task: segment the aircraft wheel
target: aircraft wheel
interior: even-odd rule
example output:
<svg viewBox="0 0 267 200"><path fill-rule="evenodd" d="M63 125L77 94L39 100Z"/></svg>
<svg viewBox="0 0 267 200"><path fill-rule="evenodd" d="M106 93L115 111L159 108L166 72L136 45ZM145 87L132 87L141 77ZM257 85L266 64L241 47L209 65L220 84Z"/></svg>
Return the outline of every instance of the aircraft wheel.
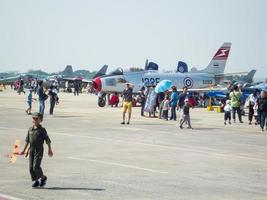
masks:
<svg viewBox="0 0 267 200"><path fill-rule="evenodd" d="M100 107L104 107L106 103L104 99L103 98L99 98L98 103L99 108Z"/></svg>

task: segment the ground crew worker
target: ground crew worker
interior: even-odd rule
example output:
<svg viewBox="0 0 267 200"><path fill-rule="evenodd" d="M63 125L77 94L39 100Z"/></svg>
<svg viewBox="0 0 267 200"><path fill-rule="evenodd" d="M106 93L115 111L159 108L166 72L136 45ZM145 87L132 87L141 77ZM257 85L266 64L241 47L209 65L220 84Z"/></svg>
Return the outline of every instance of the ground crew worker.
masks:
<svg viewBox="0 0 267 200"><path fill-rule="evenodd" d="M35 188L39 186L41 187L45 185L47 180L47 178L43 173L41 166L40 167L43 156L43 150L44 152L43 144L45 140L48 146L48 154L51 158L53 155L53 153L50 145L51 141L47 133L45 128L41 126L41 124L42 114L37 112L32 114L32 120L33 126L30 127L27 134L25 146L23 150L20 154L23 155L26 151L29 145L30 145L29 150L29 167L31 178L33 182L32 187Z"/></svg>

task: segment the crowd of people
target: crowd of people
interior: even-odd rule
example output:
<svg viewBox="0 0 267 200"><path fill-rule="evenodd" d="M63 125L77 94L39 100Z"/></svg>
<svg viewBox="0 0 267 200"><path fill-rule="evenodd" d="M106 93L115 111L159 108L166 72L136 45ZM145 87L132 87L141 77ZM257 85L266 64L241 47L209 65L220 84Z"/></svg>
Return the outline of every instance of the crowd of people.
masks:
<svg viewBox="0 0 267 200"><path fill-rule="evenodd" d="M142 118L147 112L149 117L156 117L156 111L158 114L158 118L160 119L177 121L177 110L179 114L178 128L183 129L185 124L187 124L187 128L193 129L191 123L190 109L197 105L203 99L196 96L198 95L189 95L187 87L183 87L181 93L178 92L176 87L172 86L171 90L159 93L155 93L155 85L146 86L142 88L137 99L133 97L133 85L127 82L121 96L122 98L122 106L123 110L122 115L122 125L131 124L132 108L137 101L140 103ZM28 107L25 112L30 116L32 113L33 125L29 129L26 138L26 143L23 149L20 153L21 155L25 154L29 146L30 149L30 154L29 158L30 162L29 166L31 178L33 182L32 187L41 187L46 184L47 178L44 174L41 167L41 163L43 155L43 143L46 142L48 146L48 154L51 158L54 155L51 147L51 141L45 129L41 124L44 116L45 107L45 103L48 98L50 99L50 105L49 114L53 115L55 105L59 103L58 92L58 85L56 81L48 88L43 86L43 81L37 81L37 86L34 82L30 87L27 99ZM249 111L248 116L249 125L252 125L253 117L255 121L255 125L259 124L262 131L267 128L267 91L262 91L256 90L248 96L244 105L242 102L242 94L241 87L234 85L227 96L221 102L224 112L224 124L231 124L231 118L236 124L236 113L238 117L239 123L243 123L242 116L242 108L243 106L247 107ZM109 105L118 107L120 100L118 93L115 93L108 96ZM39 105L39 112L31 113L33 100L37 100L37 98L33 98L33 92L37 93ZM18 87L18 93L24 92L24 81L20 79ZM74 95L78 95L77 91L74 87Z"/></svg>
<svg viewBox="0 0 267 200"><path fill-rule="evenodd" d="M262 131L267 128L267 91L254 90L246 99L246 103L242 99L242 86L238 85L234 85L229 89L229 93L227 93L225 98L210 98L203 94L202 95L195 93L191 94L186 87L182 87L182 92L178 92L175 86L171 87L171 91L167 91L163 93L158 93L153 104L153 110L147 110L146 107L147 100L150 91L155 89L154 85L143 87L140 92L138 97L131 97L132 101L130 108L129 107L128 91L129 83L127 83L126 88L122 94L123 120L122 124L125 124L125 113L128 109L130 114L133 104L139 101L141 109L141 116L145 116L145 112L150 117L156 117L156 113L158 113L158 118L166 120L177 120L177 110L179 113L179 126L182 130L184 123L188 124L188 128L192 128L190 117L190 108L194 108L196 106L202 107L211 105L219 105L224 113L224 124L231 124L231 119L235 124L238 120L239 123L244 123L242 119L244 112L244 108L248 108L248 122L251 126L254 119L255 126L259 124ZM118 93L108 95L108 101L110 106L118 106L120 100ZM129 115L129 121L131 116ZM126 102L125 98L128 99Z"/></svg>
<svg viewBox="0 0 267 200"><path fill-rule="evenodd" d="M156 117L156 113L158 113L158 118L168 120L177 120L177 110L179 113L179 127L183 128L184 123L188 124L188 128L192 128L190 118L189 110L195 106L220 105L225 114L224 117L224 124L231 124L232 119L235 124L238 119L238 123L243 123L242 114L244 107L248 109L248 117L249 125L255 124L256 125L260 125L262 131L266 130L267 122L267 92L265 91L254 90L254 92L248 96L246 102L242 102L242 92L241 90L242 86L233 84L225 98L208 98L205 94L193 93L189 93L186 87L181 88L182 92L178 92L175 86L172 87L170 91L162 92L156 94L155 100L153 103L153 109L146 109L147 99L151 91L155 90L155 85L144 86L137 97L134 97L132 90L133 85L127 82L126 87L121 96L123 100L122 106L123 108L123 119L122 124L130 124L132 107L139 103L141 107L141 116L145 116L145 112L150 117ZM59 103L58 93L59 89L58 81L56 81L48 88L44 86L42 81L33 80L27 84L30 87L27 99L28 108L24 111L29 115L31 114L33 100L38 100L33 97L33 93L36 93L38 97L39 109L39 113L44 114L45 107L45 103L48 98L50 103L49 114L53 115L55 106ZM119 94L115 92L115 93L107 95L108 103L111 107L118 107L120 100ZM16 81L15 85L19 94L24 93L25 84L23 80L21 79ZM78 83L74 85L74 95L78 95L79 85ZM128 112L128 120L125 119L127 110Z"/></svg>
<svg viewBox="0 0 267 200"><path fill-rule="evenodd" d="M48 98L49 98L50 103L49 114L53 116L54 111L54 107L59 103L58 91L59 93L59 86L57 81L54 81L49 87L45 87L42 80L33 80L28 83L29 92L27 96L26 101L28 106L26 110L25 111L27 115L31 115L32 114L31 109L32 111L32 104L34 100L37 101L38 99L39 107L39 111L42 115L43 116L44 115L45 107L45 103ZM20 79L18 84L20 84L13 88L16 89L17 86L17 91L19 95L23 92L26 93L24 90L24 83L23 79ZM37 95L39 97L37 98L33 98L33 93ZM16 85L17 80L14 84Z"/></svg>
<svg viewBox="0 0 267 200"><path fill-rule="evenodd" d="M231 111L232 113L232 117L234 121L235 124L236 120L236 114L237 112L239 122L243 124L242 115L242 110L244 110L244 108L248 108L248 117L249 125L252 125L253 117L255 121L255 125L261 124L260 125L260 127L263 132L267 127L267 91L254 90L246 99L245 103L243 103L242 98L242 92L241 90L242 86L234 85L231 90L230 94L226 96L226 102L224 108L225 115L224 118L225 119L224 123L226 126L226 123L227 119L230 125L231 123Z"/></svg>
<svg viewBox="0 0 267 200"><path fill-rule="evenodd" d="M148 100L151 91L154 91L155 85L150 86L142 88L138 97L137 98L140 104L141 110L141 116L145 116L145 112L147 112L149 117L156 117L156 112L158 112L158 118L168 120L172 120L176 121L177 119L176 113L178 109L180 113L179 127L182 129L185 122L188 126L188 128L192 129L190 117L190 107L192 107L189 102L189 100L187 97L187 89L185 86L182 93L178 94L177 89L174 85L172 88L172 92L166 91L167 92L158 93L152 102L152 110L150 109L151 105L147 105L150 100ZM133 96L133 87L130 83L126 83L126 87L122 94L123 120L120 124L125 124L126 121L125 116L128 110L128 119L126 124L130 124L131 115L133 103L137 101ZM116 107L120 101L117 93L114 93L109 100L109 104L113 107L116 103ZM170 117L169 114L169 109L170 111Z"/></svg>

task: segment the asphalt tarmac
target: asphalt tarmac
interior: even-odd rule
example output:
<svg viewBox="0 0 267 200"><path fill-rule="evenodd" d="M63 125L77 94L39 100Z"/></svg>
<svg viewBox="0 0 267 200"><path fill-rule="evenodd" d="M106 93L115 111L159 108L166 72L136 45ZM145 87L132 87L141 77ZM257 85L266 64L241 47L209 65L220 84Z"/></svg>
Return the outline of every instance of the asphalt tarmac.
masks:
<svg viewBox="0 0 267 200"><path fill-rule="evenodd" d="M187 129L179 130L177 122L145 117L140 117L140 108L134 108L132 120L130 125L121 125L122 109L109 107L101 108L97 107L97 96L85 94L76 97L71 94L59 93L60 103L56 106L54 116L48 116L49 99L46 103L45 116L42 124L46 128L51 139L54 155L51 159L47 154L47 145L45 145L45 154L42 164L43 171L48 177L47 185L41 189L32 189L30 176L28 168L28 159L18 155L17 163L11 164L5 154L12 152L12 146L17 138L21 141L21 148L23 147L28 128L32 125L32 117L25 114L26 105L26 94L19 95L9 89L0 93L0 199L23 199L27 200L40 199L83 199L106 200L114 199L129 200L175 200L180 199L191 200L223 199L227 200L238 199L246 200L258 199L267 200L267 131L262 133L259 127L254 125L248 125L247 116L243 117L245 124L235 123L223 125L223 114L201 108L191 109L191 115L193 130ZM38 102L33 102L33 111L37 111Z"/></svg>

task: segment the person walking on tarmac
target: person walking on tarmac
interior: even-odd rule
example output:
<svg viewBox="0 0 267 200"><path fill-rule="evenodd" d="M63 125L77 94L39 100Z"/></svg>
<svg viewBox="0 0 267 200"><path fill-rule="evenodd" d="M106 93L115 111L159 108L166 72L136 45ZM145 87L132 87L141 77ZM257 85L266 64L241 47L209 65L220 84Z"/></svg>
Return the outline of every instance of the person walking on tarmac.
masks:
<svg viewBox="0 0 267 200"><path fill-rule="evenodd" d="M261 130L264 131L264 127L266 126L267 116L267 91L261 91L260 96L261 97L257 99L258 112L258 116L260 124Z"/></svg>
<svg viewBox="0 0 267 200"><path fill-rule="evenodd" d="M133 85L127 82L126 84L126 88L123 92L122 94L123 100L123 122L122 120L121 124L125 124L125 116L127 109L128 111L128 119L127 124L131 124L130 123L132 108L132 101Z"/></svg>
<svg viewBox="0 0 267 200"><path fill-rule="evenodd" d="M39 113L43 114L42 115L43 118L45 107L45 101L48 97L48 96L45 92L43 86L43 81L39 81L38 84L37 94L39 98Z"/></svg>
<svg viewBox="0 0 267 200"><path fill-rule="evenodd" d="M37 99L35 98L33 98L32 95L32 88L31 90L30 88L29 93L27 98L28 108L25 110L26 114L31 115L32 113L31 114L32 105L32 101Z"/></svg>
<svg viewBox="0 0 267 200"><path fill-rule="evenodd" d="M141 109L141 116L144 116L144 110L146 99L145 91L145 87L144 86L141 88L140 95Z"/></svg>
<svg viewBox="0 0 267 200"><path fill-rule="evenodd" d="M233 86L233 91L231 92L229 96L231 100L231 105L233 113L233 119L235 124L236 120L236 112L237 112L240 124L241 123L243 123L242 119L241 110L241 98L242 94L239 90L238 86L236 85Z"/></svg>
<svg viewBox="0 0 267 200"><path fill-rule="evenodd" d="M170 101L171 107L171 115L170 120L175 120L176 122L176 110L178 98L177 89L174 85L172 88L172 92Z"/></svg>
<svg viewBox="0 0 267 200"><path fill-rule="evenodd" d="M28 147L29 147L29 169L32 181L33 181L32 187L34 188L38 187L42 187L46 184L47 178L43 173L41 166L41 162L43 157L44 148L43 147L44 140L48 146L48 155L52 158L53 154L51 146L51 141L49 137L45 128L41 126L42 116L42 114L37 112L32 114L32 120L33 126L30 127L27 134L25 142L26 142L24 148L22 152L20 152L21 155L25 154Z"/></svg>
<svg viewBox="0 0 267 200"><path fill-rule="evenodd" d="M178 100L178 104L177 102L180 114L180 124L182 120L184 115L183 110L183 106L185 105L185 101L187 98L187 94L188 88L184 86L182 89L183 91L180 95L179 93Z"/></svg>
<svg viewBox="0 0 267 200"><path fill-rule="evenodd" d="M20 95L22 91L25 95L24 86L24 81L22 77L19 81L19 86L18 91L19 95Z"/></svg>
<svg viewBox="0 0 267 200"><path fill-rule="evenodd" d="M182 109L183 115L183 117L181 121L180 122L180 129L183 129L183 124L186 122L188 124L188 128L191 129L193 129L191 125L190 113L190 109L189 100L187 99L185 99L185 102Z"/></svg>
<svg viewBox="0 0 267 200"><path fill-rule="evenodd" d="M74 96L77 96L75 95L79 96L80 84L78 80L75 80L74 83Z"/></svg>
<svg viewBox="0 0 267 200"><path fill-rule="evenodd" d="M249 112L248 116L249 124L250 125L252 124L252 120L254 115L254 107L257 101L258 95L258 90L256 89L253 93L248 96L248 101L249 103L248 107L249 105Z"/></svg>
<svg viewBox="0 0 267 200"><path fill-rule="evenodd" d="M50 105L49 114L52 115L53 115L55 105L58 103L58 97L56 88L52 88L54 87L50 88L48 94L50 97Z"/></svg>

